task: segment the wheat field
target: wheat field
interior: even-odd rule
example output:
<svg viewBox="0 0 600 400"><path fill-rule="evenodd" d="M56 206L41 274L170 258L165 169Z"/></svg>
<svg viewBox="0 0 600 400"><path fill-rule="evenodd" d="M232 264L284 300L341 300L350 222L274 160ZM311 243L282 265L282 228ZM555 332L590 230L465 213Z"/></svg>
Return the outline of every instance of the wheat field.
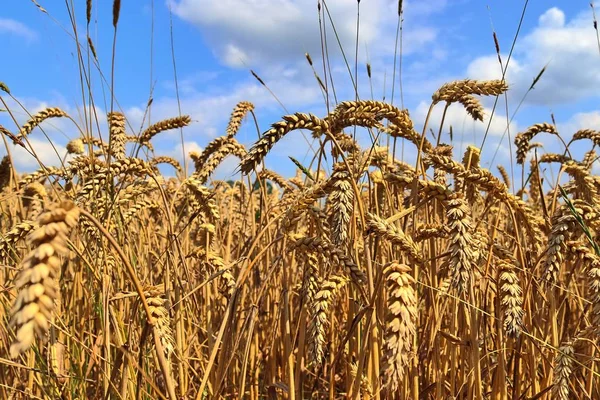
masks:
<svg viewBox="0 0 600 400"><path fill-rule="evenodd" d="M101 116L109 128L99 136L84 129L66 145L68 155L60 165L41 165L34 173L17 172L10 152L0 162L0 261L3 289L0 293L0 397L4 399L503 399L600 399L599 359L600 295L600 177L592 172L600 131L559 132L554 123L538 123L514 136L515 164L491 171L481 166L481 148L469 145L463 155L427 121L412 121L408 111L382 101L353 99L340 102L325 116L299 112L281 117L248 148L235 138L242 124L250 124L255 105L240 98L225 131L198 153L189 153L194 165L186 166L154 149L153 138L166 130L185 129L192 121L188 115L175 116L132 133L124 114L116 110ZM509 81L465 79L444 84L432 95L430 110L459 103L474 120L483 121L482 96L502 96L509 88ZM265 159L279 140L302 130L319 143L309 163L300 163L295 177L285 177L265 167ZM51 107L34 114L17 130L0 126L3 141L24 148L37 157L28 135L55 118L76 119L60 108ZM241 178L228 181L213 179L214 170L229 156L238 157ZM564 153L547 153L539 142L552 135L564 143ZM408 163L396 156L400 142L415 152L416 162ZM361 146L355 135L371 135L371 146ZM552 180L544 173L551 164L557 174ZM2 97L13 96L6 85L0 86ZM118 23L118 4L113 23Z"/></svg>

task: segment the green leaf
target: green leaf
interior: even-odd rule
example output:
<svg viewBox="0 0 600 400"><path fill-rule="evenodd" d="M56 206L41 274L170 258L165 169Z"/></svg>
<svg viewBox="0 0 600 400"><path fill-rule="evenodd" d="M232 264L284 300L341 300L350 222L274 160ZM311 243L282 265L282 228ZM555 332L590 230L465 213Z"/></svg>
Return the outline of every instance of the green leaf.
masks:
<svg viewBox="0 0 600 400"><path fill-rule="evenodd" d="M288 156L293 163L309 178L313 181L315 180L312 175L310 171L305 167L297 160L294 158L290 156Z"/></svg>
<svg viewBox="0 0 600 400"><path fill-rule="evenodd" d="M595 251L596 255L600 256L600 248L596 242L595 242L591 233L585 222L579 213L578 213L563 187L559 185L560 192L571 212L574 216L581 227L586 237Z"/></svg>

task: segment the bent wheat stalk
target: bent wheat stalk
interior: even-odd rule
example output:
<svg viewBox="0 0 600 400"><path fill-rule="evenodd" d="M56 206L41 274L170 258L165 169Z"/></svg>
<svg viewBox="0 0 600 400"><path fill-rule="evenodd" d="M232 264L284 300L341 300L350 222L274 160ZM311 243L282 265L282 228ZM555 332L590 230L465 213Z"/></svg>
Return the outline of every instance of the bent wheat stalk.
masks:
<svg viewBox="0 0 600 400"><path fill-rule="evenodd" d="M119 245L114 238L95 217L85 210L80 210L82 215L92 223L103 235L118 254L126 268L128 274L133 282L137 293L144 308L148 324L152 330L159 366L164 377L167 390L171 399L177 399L174 387L174 383L168 363L165 357L165 352L161 340L160 331L156 323L152 309L149 304L140 281L137 276L133 267Z"/></svg>

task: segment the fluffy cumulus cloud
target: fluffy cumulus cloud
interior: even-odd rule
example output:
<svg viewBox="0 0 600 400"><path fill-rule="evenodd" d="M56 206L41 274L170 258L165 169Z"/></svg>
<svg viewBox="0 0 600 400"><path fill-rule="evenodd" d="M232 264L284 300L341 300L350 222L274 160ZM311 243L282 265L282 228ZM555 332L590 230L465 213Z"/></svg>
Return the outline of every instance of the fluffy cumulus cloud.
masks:
<svg viewBox="0 0 600 400"><path fill-rule="evenodd" d="M321 38L317 3L313 0L166 0L175 15L182 20L195 26L201 33L206 44L225 67L253 69L267 85L268 90L250 75L212 90L199 83L207 73L183 77L183 90L180 102L182 112L192 116L193 124L184 131L184 139L204 145L214 137L222 135L231 111L237 102L244 100L254 102L261 132L266 130L269 124L279 120L282 115L300 111L322 116L326 113L324 97L312 70L304 58L305 53L310 53L321 79ZM384 74L390 71L395 45L398 0L372 0L361 3L359 55L360 70L359 91L364 94L371 90L363 67L368 60L380 73L374 73L373 84L376 88L385 87ZM356 37L357 1L329 0L321 3L321 17L327 39L331 78L335 83L335 93L339 101L354 98L354 90L336 38L336 33L350 63L354 63L354 52ZM444 10L447 0L435 0L425 3L416 1L404 1L405 21L403 47L404 54L424 53L433 46L438 30L426 17ZM277 144L268 158L268 165L292 165L287 156L291 155L303 161L310 161L312 139L294 131ZM153 120L178 115L178 103L174 95L155 99L153 106ZM248 124L239 135L239 140L248 146L257 139L254 124ZM126 115L142 119L143 107L130 107ZM173 141L174 135L164 134L157 140ZM233 165L238 162L232 158L223 163ZM333 103L332 84L329 80L328 85Z"/></svg>
<svg viewBox="0 0 600 400"><path fill-rule="evenodd" d="M176 15L198 27L206 38L206 42L226 65L236 67L263 65L270 63L301 59L306 51L314 56L321 53L321 39L317 3L313 0L224 0L220 1L204 0L174 0L169 3ZM395 25L397 21L397 0L374 0L360 9L360 46L369 47L372 53L393 53ZM336 43L336 33L345 51L353 53L356 39L356 28L357 2L344 0L331 0L322 3L321 19L329 42L329 57L339 57L339 49ZM406 31L404 52L408 53L435 39L436 31L433 27L422 24L416 24ZM421 16L443 8L445 1L437 0L428 5L417 2L406 2L405 9L409 15ZM335 33L332 28L329 16L334 20Z"/></svg>
<svg viewBox="0 0 600 400"><path fill-rule="evenodd" d="M4 18L0 18L0 34L9 34L18 36L28 41L32 41L37 39L37 33L33 30L22 23L18 21L11 19Z"/></svg>
<svg viewBox="0 0 600 400"><path fill-rule="evenodd" d="M190 140L192 141L184 141L183 145L179 143L171 150L165 154L177 160L183 167L184 159L184 153L185 155L185 160L187 163L188 167L193 166L193 162L189 156L189 153L194 152L200 154L203 149L196 141Z"/></svg>
<svg viewBox="0 0 600 400"><path fill-rule="evenodd" d="M568 138L577 131L583 129L598 129L600 126L600 111L596 110L597 111L581 112L577 113L573 115L566 121L558 124L558 129L563 137Z"/></svg>
<svg viewBox="0 0 600 400"><path fill-rule="evenodd" d="M592 25L591 11L586 11L568 21L563 11L555 7L548 10L539 17L536 27L517 42L514 55L510 62L506 77L511 86L510 97L515 101L519 101L543 67L548 66L533 91L528 94L526 102L539 105L558 105L580 100L597 94L600 89L600 71L598 64L600 58L596 35ZM475 59L468 67L467 76L478 79L498 78L502 75L496 54ZM503 60L508 59L505 53Z"/></svg>
<svg viewBox="0 0 600 400"><path fill-rule="evenodd" d="M12 155L16 170L20 172L32 171L40 168L40 162L45 166L60 166L65 159L67 153L65 147L57 143L53 143L47 140L38 138L30 138L28 142L29 143L28 148L33 149L33 152L28 151L19 146L12 146L11 155Z"/></svg>

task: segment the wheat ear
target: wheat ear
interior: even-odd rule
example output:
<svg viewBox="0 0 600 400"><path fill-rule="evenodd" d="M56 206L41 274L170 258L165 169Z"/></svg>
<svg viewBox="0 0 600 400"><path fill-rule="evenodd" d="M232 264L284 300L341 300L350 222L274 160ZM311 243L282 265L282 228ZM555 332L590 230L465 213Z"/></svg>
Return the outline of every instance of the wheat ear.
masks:
<svg viewBox="0 0 600 400"><path fill-rule="evenodd" d="M600 332L600 257L584 243L575 241L566 242L566 248L583 260L589 281L588 284L588 295L592 304L591 315L591 324L594 328L594 332L597 336Z"/></svg>
<svg viewBox="0 0 600 400"><path fill-rule="evenodd" d="M216 138L206 145L206 146L200 155L195 152L190 152L190 157L194 163L196 172L200 172L206 162L214 153L218 151L228 142L229 142L229 138L225 136L220 137Z"/></svg>
<svg viewBox="0 0 600 400"><path fill-rule="evenodd" d="M182 169L180 163L175 159L171 157L167 156L159 156L150 160L150 164L154 166L158 164L168 164L172 166L178 173L182 173Z"/></svg>
<svg viewBox="0 0 600 400"><path fill-rule="evenodd" d="M109 154L116 160L121 160L125 158L125 145L126 139L125 122L125 116L119 112L112 112L108 114L109 130L110 134L109 139Z"/></svg>
<svg viewBox="0 0 600 400"><path fill-rule="evenodd" d="M184 127L190 124L191 120L190 116L186 115L177 117L171 118L160 121L150 126L142 132L139 139L139 143L144 144L150 143L151 139L159 133L163 131L180 128Z"/></svg>
<svg viewBox="0 0 600 400"><path fill-rule="evenodd" d="M334 275L325 280L314 297L314 301L311 308L314 312L309 325L309 354L311 359L315 362L319 362L323 359L326 331L328 323L327 313L333 300L341 288L347 283L347 278L340 276Z"/></svg>
<svg viewBox="0 0 600 400"><path fill-rule="evenodd" d="M28 208L29 219L36 219L38 215L42 212L43 202L47 198L47 193L45 188L40 182L34 182L25 187L23 194L23 206Z"/></svg>
<svg viewBox="0 0 600 400"><path fill-rule="evenodd" d="M567 206L563 205L557 209L552 218L552 228L548 240L548 247L546 252L544 278L546 283L551 286L557 283L561 267L563 263L563 253L565 249L565 242L569 233L576 221L575 217Z"/></svg>
<svg viewBox="0 0 600 400"><path fill-rule="evenodd" d="M411 274L411 269L406 265L393 262L385 266L383 271L386 281L386 285L388 292L386 324L384 346L384 360L383 381L385 387L392 393L399 389L406 368L409 364L413 351L412 346L416 331L415 323L417 318L417 299L414 287L415 281Z"/></svg>
<svg viewBox="0 0 600 400"><path fill-rule="evenodd" d="M366 275L342 250L331 243L318 237L302 237L293 241L290 247L290 250L295 249L302 251L317 252L330 259L333 264L345 267L350 274L354 282L361 284L366 282Z"/></svg>
<svg viewBox="0 0 600 400"><path fill-rule="evenodd" d="M246 114L254 110L254 106L251 102L243 101L237 104L232 113L226 130L227 137L232 137L236 135Z"/></svg>
<svg viewBox="0 0 600 400"><path fill-rule="evenodd" d="M442 85L442 87L436 91L432 97L433 103L435 104L441 101L451 102L456 102L468 95L489 95L496 96L501 94L508 90L508 86L504 80L478 81L467 79L465 80L455 81Z"/></svg>
<svg viewBox="0 0 600 400"><path fill-rule="evenodd" d="M171 355L174 349L175 343L170 325L170 320L169 313L166 307L167 301L164 296L164 290L158 286L151 287L148 287L143 291L146 298L150 312L155 321L156 333L160 336L160 340L167 357Z"/></svg>
<svg viewBox="0 0 600 400"><path fill-rule="evenodd" d="M504 319L503 324L507 335L516 339L521 332L523 324L523 310L522 305L523 301L522 290L514 265L517 261L512 257L509 259L502 259L497 263L500 270L500 280L501 306L503 310Z"/></svg>
<svg viewBox="0 0 600 400"><path fill-rule="evenodd" d="M33 230L37 227L36 223L32 221L22 221L14 226L5 234L0 238L0 261L4 262L7 258L9 254L9 250L13 248L16 243L20 240L24 238Z"/></svg>
<svg viewBox="0 0 600 400"><path fill-rule="evenodd" d="M511 180L505 167L501 165L498 165L497 168L502 178L503 182L506 186L508 188L512 187L511 186Z"/></svg>
<svg viewBox="0 0 600 400"><path fill-rule="evenodd" d="M252 147L249 151L246 157L242 160L240 168L243 174L248 174L260 163L276 142L277 142L285 135L293 130L302 129L307 129L316 132L321 132L326 131L329 127L328 123L311 114L299 113L284 116L282 121L276 123L267 131L263 135Z"/></svg>
<svg viewBox="0 0 600 400"><path fill-rule="evenodd" d="M66 147L68 154L75 154L79 155L84 153L85 151L85 146L83 141L81 138L77 138L72 140L67 143Z"/></svg>
<svg viewBox="0 0 600 400"><path fill-rule="evenodd" d="M10 159L6 154L0 161L0 193L4 187L8 186L8 185L10 181L11 171L11 166Z"/></svg>
<svg viewBox="0 0 600 400"><path fill-rule="evenodd" d="M56 279L60 271L60 256L68 253L67 244L68 236L72 228L76 226L79 218L79 209L70 201L65 201L43 213L37 219L39 227L29 234L27 240L33 250L23 260L21 270L15 282L17 296L11 310L11 326L15 327L16 337L10 348L10 357L15 358L29 349L33 343L35 335L40 336L48 331L56 301L59 296L59 287Z"/></svg>
<svg viewBox="0 0 600 400"><path fill-rule="evenodd" d="M574 350L572 342L567 342L558 348L554 361L554 368L552 392L553 399L560 400L570 400L570 392L569 383L573 365Z"/></svg>
<svg viewBox="0 0 600 400"><path fill-rule="evenodd" d="M248 155L245 147L232 137L227 139L219 148L218 150L214 151L210 157L196 170L193 176L202 183L206 182L206 181L222 161L230 154L242 159ZM194 160L197 169L201 160Z"/></svg>
<svg viewBox="0 0 600 400"><path fill-rule="evenodd" d="M334 167L334 171L330 179L331 192L328 198L328 206L331 211L331 219L332 235L331 239L334 244L339 245L343 244L347 241L350 221L354 210L354 191L352 185L352 175L347 169L345 163L337 163Z"/></svg>
<svg viewBox="0 0 600 400"><path fill-rule="evenodd" d="M465 292L469 287L476 262L475 253L476 245L471 230L471 210L467 203L461 195L457 193L452 199L448 201L447 216L448 224L450 231L450 242L449 249L450 255L449 262L450 276L452 285L461 293Z"/></svg>
<svg viewBox="0 0 600 400"><path fill-rule="evenodd" d="M584 139L588 139L592 141L593 141L596 146L600 146L600 131L598 131L590 129L584 129L577 131L573 136L571 141L575 141Z"/></svg>
<svg viewBox="0 0 600 400"><path fill-rule="evenodd" d="M535 124L530 127L525 131L518 134L515 138L514 142L517 148L517 163L522 165L525 160L527 153L530 149L529 147L529 143L538 133L543 132L547 132L553 134L557 134L556 128L552 125L548 123L538 123L540 124Z"/></svg>
<svg viewBox="0 0 600 400"><path fill-rule="evenodd" d="M484 111L483 107L478 99L472 95L468 94L458 99L458 102L463 105L467 113L476 121L483 121Z"/></svg>
<svg viewBox="0 0 600 400"><path fill-rule="evenodd" d="M401 250L405 252L414 260L419 263L423 263L424 261L420 249L409 236L404 234L401 230L384 219L374 214L368 213L367 216L367 224L368 232L373 232L377 235L399 246Z"/></svg>
<svg viewBox="0 0 600 400"><path fill-rule="evenodd" d="M585 153L584 157L581 162L581 165L589 171L592 168L593 164L597 159L597 155L596 151L593 149Z"/></svg>
<svg viewBox="0 0 600 400"><path fill-rule="evenodd" d="M22 126L18 135L17 136L17 141L22 141L22 139L28 135L41 123L47 119L52 118L66 117L67 113L57 107L47 108L41 111L34 115Z"/></svg>

